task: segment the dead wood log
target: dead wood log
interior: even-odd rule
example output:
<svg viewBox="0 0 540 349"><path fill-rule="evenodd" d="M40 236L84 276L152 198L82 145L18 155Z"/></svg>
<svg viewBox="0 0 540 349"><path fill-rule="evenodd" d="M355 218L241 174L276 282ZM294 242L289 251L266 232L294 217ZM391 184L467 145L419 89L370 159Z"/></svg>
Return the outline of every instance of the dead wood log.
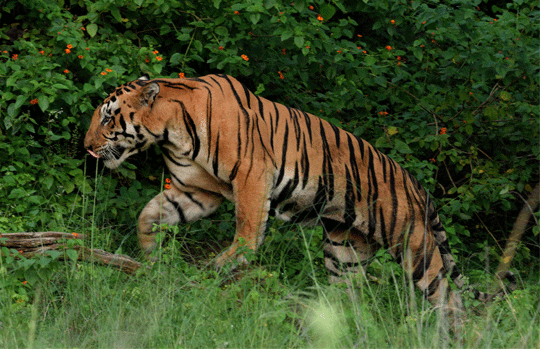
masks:
<svg viewBox="0 0 540 349"><path fill-rule="evenodd" d="M72 246L67 247L66 240L84 240L85 235L74 233L50 232L34 232L8 233L0 234L0 247L4 247L17 250L22 257L29 258L38 255L42 255L49 251L58 251L62 252L68 249L77 251L77 260L95 262L112 267L128 274L133 274L144 265L128 256L120 254L115 254L99 249L93 249L86 247L81 244L75 244ZM62 254L59 259L64 260L69 259L66 254Z"/></svg>

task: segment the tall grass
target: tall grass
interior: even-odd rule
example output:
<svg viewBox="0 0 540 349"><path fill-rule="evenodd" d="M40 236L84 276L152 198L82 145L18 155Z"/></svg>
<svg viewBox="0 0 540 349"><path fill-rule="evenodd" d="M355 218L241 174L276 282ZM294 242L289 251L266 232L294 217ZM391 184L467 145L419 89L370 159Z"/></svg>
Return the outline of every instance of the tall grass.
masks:
<svg viewBox="0 0 540 349"><path fill-rule="evenodd" d="M322 261L320 230L274 225L258 256L250 266L233 274L216 272L210 263L214 252L208 252L208 241L193 239L194 233L185 228L173 229L175 237L164 241L156 262L136 276L129 276L109 268L84 262L69 262L56 264L50 278L44 278L33 286L31 297L16 302L0 289L0 304L6 305L0 311L0 348L63 348L67 347L94 348L351 348L429 348L433 347L484 348L540 348L540 292L538 263L531 263L530 272L524 276L520 288L511 295L488 306L469 304L462 330L445 337L440 312L424 302L398 265L388 260L388 255L381 252L368 270L376 279L368 278L363 272L350 276L349 284L328 285ZM114 226L95 226L72 213L73 221L65 222L67 230L85 230L93 235L90 240L93 247L107 249L120 233ZM6 278L5 267L0 276Z"/></svg>

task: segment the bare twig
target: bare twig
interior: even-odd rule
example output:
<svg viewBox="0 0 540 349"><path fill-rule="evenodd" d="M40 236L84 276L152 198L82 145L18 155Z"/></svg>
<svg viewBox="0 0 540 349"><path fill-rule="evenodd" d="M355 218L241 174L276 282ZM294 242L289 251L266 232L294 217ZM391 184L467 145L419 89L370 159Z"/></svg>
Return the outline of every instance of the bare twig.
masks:
<svg viewBox="0 0 540 349"><path fill-rule="evenodd" d="M517 218L509 237L503 253L503 257L497 269L497 275L501 275L508 270L513 259L521 237L527 226L529 220L539 204L540 198L540 183L537 184L530 194L528 199L524 204Z"/></svg>

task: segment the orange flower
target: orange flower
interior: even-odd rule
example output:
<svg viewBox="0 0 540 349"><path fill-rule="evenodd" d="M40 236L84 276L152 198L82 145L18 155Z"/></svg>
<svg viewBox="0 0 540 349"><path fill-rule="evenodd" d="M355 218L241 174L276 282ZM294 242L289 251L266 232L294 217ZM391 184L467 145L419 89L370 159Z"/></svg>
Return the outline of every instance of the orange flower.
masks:
<svg viewBox="0 0 540 349"><path fill-rule="evenodd" d="M88 47L84 49L89 50L90 50Z"/></svg>
<svg viewBox="0 0 540 349"><path fill-rule="evenodd" d="M315 8L312 6L307 7L311 10L312 10Z"/></svg>
<svg viewBox="0 0 540 349"><path fill-rule="evenodd" d="M447 133L447 128L443 127L444 128L441 128L440 134L443 135Z"/></svg>
<svg viewBox="0 0 540 349"><path fill-rule="evenodd" d="M393 26L395 24L395 20L391 20L390 22Z"/></svg>
<svg viewBox="0 0 540 349"><path fill-rule="evenodd" d="M234 11L234 14L237 15L239 14L239 11Z"/></svg>
<svg viewBox="0 0 540 349"><path fill-rule="evenodd" d="M71 52L71 50L69 49L65 49L66 54L72 53Z"/></svg>
<svg viewBox="0 0 540 349"><path fill-rule="evenodd" d="M78 233L74 232L72 234L76 239L78 237Z"/></svg>
<svg viewBox="0 0 540 349"><path fill-rule="evenodd" d="M108 68L106 68L107 73L108 72L112 72L112 70Z"/></svg>
<svg viewBox="0 0 540 349"><path fill-rule="evenodd" d="M168 190L169 189L171 189L171 185L170 184L166 184L165 183L164 188Z"/></svg>
<svg viewBox="0 0 540 349"><path fill-rule="evenodd" d="M153 54L155 55L159 53L157 50L152 51Z"/></svg>
<svg viewBox="0 0 540 349"><path fill-rule="evenodd" d="M149 58L146 58L145 61L147 63L151 62L150 61Z"/></svg>
<svg viewBox="0 0 540 349"><path fill-rule="evenodd" d="M104 72L104 71L99 74L103 75L107 75L107 72Z"/></svg>
<svg viewBox="0 0 540 349"><path fill-rule="evenodd" d="M322 16L320 14L317 16L317 20L321 21L322 22L324 20Z"/></svg>
<svg viewBox="0 0 540 349"><path fill-rule="evenodd" d="M365 50L362 52L365 54L367 54L367 51Z"/></svg>
<svg viewBox="0 0 540 349"><path fill-rule="evenodd" d="M40 54L43 55L45 54L43 50L39 51Z"/></svg>
<svg viewBox="0 0 540 349"><path fill-rule="evenodd" d="M26 285L27 283L26 279L25 281L22 282L23 285Z"/></svg>
<svg viewBox="0 0 540 349"><path fill-rule="evenodd" d="M165 181L165 182L169 184L170 182L171 184L171 179L170 178L166 178Z"/></svg>
<svg viewBox="0 0 540 349"><path fill-rule="evenodd" d="M278 71L278 73L280 77L280 79L282 79L283 81L284 77L284 76L281 71Z"/></svg>
<svg viewBox="0 0 540 349"><path fill-rule="evenodd" d="M67 69L66 68L63 72L66 74L68 74L70 71Z"/></svg>
<svg viewBox="0 0 540 349"><path fill-rule="evenodd" d="M69 49L72 49L74 47L70 44L69 43L66 47Z"/></svg>
<svg viewBox="0 0 540 349"><path fill-rule="evenodd" d="M183 73L179 73L178 76L179 74L179 78L185 78L185 74Z"/></svg>
<svg viewBox="0 0 540 349"><path fill-rule="evenodd" d="M311 49L310 48L309 44L308 46L306 46L307 49Z"/></svg>
<svg viewBox="0 0 540 349"><path fill-rule="evenodd" d="M220 50L224 50L223 46L219 46L218 50L219 49Z"/></svg>
<svg viewBox="0 0 540 349"><path fill-rule="evenodd" d="M156 56L156 59L159 61L163 60L162 59L162 57L160 56Z"/></svg>
<svg viewBox="0 0 540 349"><path fill-rule="evenodd" d="M343 52L341 50L337 50L337 53L340 54Z"/></svg>
<svg viewBox="0 0 540 349"><path fill-rule="evenodd" d="M31 105L34 105L38 103L38 99L36 98L37 99L32 99L30 102Z"/></svg>
<svg viewBox="0 0 540 349"><path fill-rule="evenodd" d="M432 158L428 160L432 162L434 163L437 161L433 158Z"/></svg>
<svg viewBox="0 0 540 349"><path fill-rule="evenodd" d="M250 60L249 59L247 55L243 54L242 56L241 54L241 58L246 61Z"/></svg>
<svg viewBox="0 0 540 349"><path fill-rule="evenodd" d="M356 36L361 38L363 36L360 34L356 34L358 35Z"/></svg>
<svg viewBox="0 0 540 349"><path fill-rule="evenodd" d="M18 58L18 54L13 54L12 56L13 60L17 60Z"/></svg>
<svg viewBox="0 0 540 349"><path fill-rule="evenodd" d="M388 51L392 50L392 47L389 45L385 47Z"/></svg>
<svg viewBox="0 0 540 349"><path fill-rule="evenodd" d="M286 50L284 47L282 50L282 54L285 55L286 55Z"/></svg>

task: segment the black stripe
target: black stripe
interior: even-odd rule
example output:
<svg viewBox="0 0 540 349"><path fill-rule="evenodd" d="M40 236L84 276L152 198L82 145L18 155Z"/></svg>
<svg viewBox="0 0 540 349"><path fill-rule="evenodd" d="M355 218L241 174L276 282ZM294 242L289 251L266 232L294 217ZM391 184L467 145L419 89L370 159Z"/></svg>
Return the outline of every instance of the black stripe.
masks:
<svg viewBox="0 0 540 349"><path fill-rule="evenodd" d="M179 216L179 219L180 223L185 223L186 221L185 215L180 205L180 204L173 200L168 196L164 194L164 196L167 200L170 203L174 206Z"/></svg>
<svg viewBox="0 0 540 349"><path fill-rule="evenodd" d="M220 133L218 132L216 140L216 144L212 162L213 168L213 172L216 177L220 177L218 175L219 156L218 158L219 150L219 143Z"/></svg>
<svg viewBox="0 0 540 349"><path fill-rule="evenodd" d="M351 177L348 166L345 167L346 173L346 182L345 201L345 205L344 216L343 220L348 227L351 227L356 219L356 214L355 210L356 202L355 198L354 189Z"/></svg>
<svg viewBox="0 0 540 349"><path fill-rule="evenodd" d="M359 203L361 200L361 181L358 166L356 155L350 134L347 133L347 139L349 150L349 160L354 180L354 184L356 188L356 199Z"/></svg>
<svg viewBox="0 0 540 349"><path fill-rule="evenodd" d="M286 162L287 157L288 141L289 128L287 122L285 125L285 132L283 140L282 154L281 165L280 171L276 182L275 187L278 187L283 179L285 174Z"/></svg>
<svg viewBox="0 0 540 349"><path fill-rule="evenodd" d="M205 210L204 206L203 205L201 202L193 198L192 194L188 192L184 192L184 193L188 199L189 199L203 210Z"/></svg>

